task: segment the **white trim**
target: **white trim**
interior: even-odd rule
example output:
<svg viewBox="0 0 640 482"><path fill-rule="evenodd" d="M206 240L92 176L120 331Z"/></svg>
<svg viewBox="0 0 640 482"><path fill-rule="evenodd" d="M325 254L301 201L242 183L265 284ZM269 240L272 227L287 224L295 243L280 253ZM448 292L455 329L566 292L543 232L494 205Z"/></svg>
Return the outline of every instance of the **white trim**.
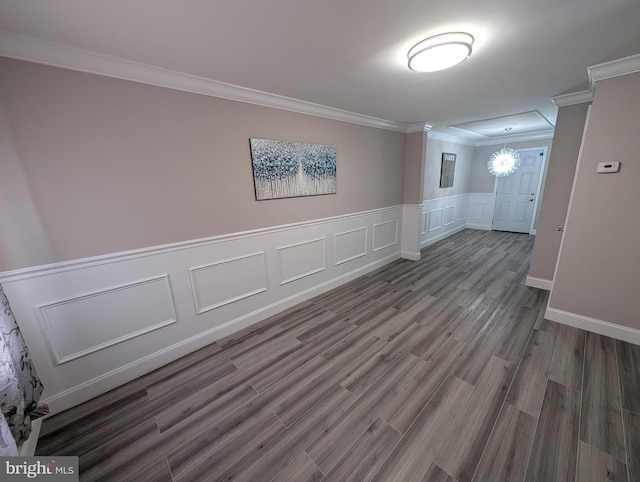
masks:
<svg viewBox="0 0 640 482"><path fill-rule="evenodd" d="M455 136L451 134L444 133L435 131L429 131L427 138L429 140L436 140L444 142L448 142L457 144L461 145L474 146L478 145L474 141Z"/></svg>
<svg viewBox="0 0 640 482"><path fill-rule="evenodd" d="M281 286L326 270L326 237L322 237L280 247L277 247L278 268L281 279L280 284ZM319 242L317 241L322 241L322 266L290 277L285 279L282 278L283 271L281 254L284 250L304 245Z"/></svg>
<svg viewBox="0 0 640 482"><path fill-rule="evenodd" d="M29 437L23 444L20 449L19 454L22 457L30 456L34 456L36 449L39 436L41 429L43 418L39 418L31 422L31 432Z"/></svg>
<svg viewBox="0 0 640 482"><path fill-rule="evenodd" d="M177 318L175 305L172 294L168 274L155 277L119 285L113 287L43 304L36 307L40 315L41 324L46 335L46 339L58 365L86 356L109 347L154 331L177 322ZM120 291L160 280L164 281L167 292L167 297L171 311L171 317L168 319L107 341L73 353L65 356L62 352L57 342L57 338L47 312L48 308L59 306L109 293Z"/></svg>
<svg viewBox="0 0 640 482"><path fill-rule="evenodd" d="M467 228L472 229L491 231L495 201L495 193L491 192L492 193L469 193L467 220ZM476 217L478 205L482 205L482 217Z"/></svg>
<svg viewBox="0 0 640 482"><path fill-rule="evenodd" d="M552 97L552 100L557 107L562 107L584 103L591 102L593 101L593 91L589 90L585 90L572 93L565 94L559 95Z"/></svg>
<svg viewBox="0 0 640 482"><path fill-rule="evenodd" d="M420 242L423 220L423 204L403 204L401 232L401 257L405 259L415 261L419 260L421 256L420 251Z"/></svg>
<svg viewBox="0 0 640 482"><path fill-rule="evenodd" d="M473 194L465 193L426 200L424 200L421 206L421 211L415 222L418 222L419 242L419 248L421 249L470 227L468 223L470 212L470 200ZM407 253L407 260L413 250L403 249L402 251ZM453 214L453 216L448 216L448 214Z"/></svg>
<svg viewBox="0 0 640 482"><path fill-rule="evenodd" d="M482 224L478 224L468 223L467 222L466 227L469 229L479 230L490 231L492 230L490 226Z"/></svg>
<svg viewBox="0 0 640 482"><path fill-rule="evenodd" d="M178 90L237 101L340 121L399 132L407 132L407 124L400 123L266 92L230 84L99 53L0 30L0 56L58 67Z"/></svg>
<svg viewBox="0 0 640 482"><path fill-rule="evenodd" d="M232 262L255 257L262 256L264 265L265 259L265 252L262 251L254 253L236 257L208 264L190 268L189 273L191 288L196 314L199 315L234 302L238 301L263 292L267 291L266 280L266 267L265 270L265 286L221 301L201 308L200 300L198 296L198 284L194 276L197 271L216 266L227 264Z"/></svg>
<svg viewBox="0 0 640 482"><path fill-rule="evenodd" d="M331 223L335 221L351 219L356 217L393 211L402 208L402 205L388 207L353 213L271 227L226 234L156 246L78 259L2 272L0 272L0 284L5 284L17 281L91 267L166 253L179 250L204 246L235 240L296 229L300 227Z"/></svg>
<svg viewBox="0 0 640 482"><path fill-rule="evenodd" d="M403 251L399 254L401 258L413 261L417 261L421 259L421 252L411 252Z"/></svg>
<svg viewBox="0 0 640 482"><path fill-rule="evenodd" d="M429 210L428 213L429 224L428 229L428 233L436 231L444 228L444 208L436 208L438 209ZM438 225L434 225L434 227L431 226L431 222L434 218L434 213L440 213L440 224Z"/></svg>
<svg viewBox="0 0 640 482"><path fill-rule="evenodd" d="M577 314L549 307L545 310L545 318L556 322L574 327L634 344L640 346L640 330Z"/></svg>
<svg viewBox="0 0 640 482"><path fill-rule="evenodd" d="M489 138L485 137L479 140L472 140L456 136L451 134L434 131L430 131L427 136L428 140L436 140L474 147L479 147L496 145L500 145L506 143L527 142L528 141L548 139L553 138L554 134L554 129L544 131L507 136Z"/></svg>
<svg viewBox="0 0 640 482"><path fill-rule="evenodd" d="M592 86L598 81L608 79L633 73L640 72L640 54L637 54L615 60L598 64L590 67L588 69L589 76Z"/></svg>
<svg viewBox="0 0 640 482"><path fill-rule="evenodd" d="M398 220L392 220L373 224L372 229L372 252L376 252L389 247L395 246L398 242ZM380 246L376 247L375 241L376 231L376 227L382 226L389 224L395 224L395 234L394 241L385 245Z"/></svg>
<svg viewBox="0 0 640 482"><path fill-rule="evenodd" d="M550 292L553 286L553 281L535 277L527 276L525 281L525 285L534 288L542 289Z"/></svg>
<svg viewBox="0 0 640 482"><path fill-rule="evenodd" d="M236 318L224 324L203 332L120 367L56 394L44 400L50 407L52 415L83 402L125 383L212 343L217 340L307 300L326 292L363 275L373 271L399 258L399 254L395 253L383 258L283 299Z"/></svg>
<svg viewBox="0 0 640 482"><path fill-rule="evenodd" d="M549 139L554 137L554 129L533 133L496 137L477 142L474 146L485 146L500 145L506 143L526 142L527 141Z"/></svg>
<svg viewBox="0 0 640 482"><path fill-rule="evenodd" d="M411 124L406 127L405 133L427 132L431 130L433 126L431 124L425 123L414 123L416 124Z"/></svg>
<svg viewBox="0 0 640 482"><path fill-rule="evenodd" d="M640 72L640 54L634 55L588 67L588 72L591 89L566 94L562 94L552 97L552 100L556 106L561 107L589 102L593 102L595 85L597 81L608 79L633 73Z"/></svg>
<svg viewBox="0 0 640 482"><path fill-rule="evenodd" d="M427 247L441 240L449 237L462 231L467 228L467 225L463 225L435 236L422 241L421 244L421 248Z"/></svg>
<svg viewBox="0 0 640 482"><path fill-rule="evenodd" d="M339 265L356 259L368 255L368 226L357 228L333 234L333 240L334 266L338 266ZM340 260L335 259L335 256L337 244L337 238L344 235L360 231L364 231L365 232L364 241L364 249L362 252Z"/></svg>

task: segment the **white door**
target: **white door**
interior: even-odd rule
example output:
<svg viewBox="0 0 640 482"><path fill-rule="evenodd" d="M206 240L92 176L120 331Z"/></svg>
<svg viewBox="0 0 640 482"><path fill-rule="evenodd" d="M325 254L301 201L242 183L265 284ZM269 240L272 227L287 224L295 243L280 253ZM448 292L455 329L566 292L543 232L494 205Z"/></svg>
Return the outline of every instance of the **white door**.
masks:
<svg viewBox="0 0 640 482"><path fill-rule="evenodd" d="M545 154L545 149L524 149L519 151L521 160L520 167L511 175L497 178L496 195L492 230L528 233L532 230L533 217L537 203L540 176Z"/></svg>

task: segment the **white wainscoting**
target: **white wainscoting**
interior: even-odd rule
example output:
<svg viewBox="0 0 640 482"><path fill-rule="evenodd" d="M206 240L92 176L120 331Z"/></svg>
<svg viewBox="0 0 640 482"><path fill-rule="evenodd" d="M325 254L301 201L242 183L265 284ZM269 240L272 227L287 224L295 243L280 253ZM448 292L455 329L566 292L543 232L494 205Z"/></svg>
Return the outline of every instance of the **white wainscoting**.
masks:
<svg viewBox="0 0 640 482"><path fill-rule="evenodd" d="M161 328L176 322L176 313L169 284L168 275L164 273L161 277L129 283L87 294L83 294L63 300L50 302L38 306L42 328L57 364L65 363ZM123 322L113 322L119 319Z"/></svg>
<svg viewBox="0 0 640 482"><path fill-rule="evenodd" d="M495 201L495 195L492 193L469 193L469 207L467 219L467 227L471 229L488 230L492 230L492 224Z"/></svg>
<svg viewBox="0 0 640 482"><path fill-rule="evenodd" d="M398 232L399 220L396 220L379 223L373 225L373 252L378 251L386 248L393 247L398 245Z"/></svg>
<svg viewBox="0 0 640 482"><path fill-rule="evenodd" d="M196 313L200 314L263 292L267 290L267 277L264 251L208 264L190 269L190 278Z"/></svg>
<svg viewBox="0 0 640 482"><path fill-rule="evenodd" d="M422 212L423 208L422 204L404 204L403 211L401 234L401 258L408 259L414 261L419 260L421 256L420 249L420 239L424 230L424 221L422 217Z"/></svg>
<svg viewBox="0 0 640 482"><path fill-rule="evenodd" d="M277 248L280 277L280 284L283 285L320 272L326 270L326 238L315 239Z"/></svg>
<svg viewBox="0 0 640 482"><path fill-rule="evenodd" d="M420 246L423 248L452 235L466 228L467 226L467 217L469 201L469 194L463 194L423 201L422 210L420 236Z"/></svg>
<svg viewBox="0 0 640 482"><path fill-rule="evenodd" d="M0 273L0 280L18 320L39 374L45 385L44 400L55 413L87 400L232 333L380 267L400 257L399 228L402 222L403 205L359 213L240 233Z"/></svg>
<svg viewBox="0 0 640 482"><path fill-rule="evenodd" d="M358 228L343 232L334 234L334 265L336 266L356 259L367 255L367 249L368 229L366 226Z"/></svg>

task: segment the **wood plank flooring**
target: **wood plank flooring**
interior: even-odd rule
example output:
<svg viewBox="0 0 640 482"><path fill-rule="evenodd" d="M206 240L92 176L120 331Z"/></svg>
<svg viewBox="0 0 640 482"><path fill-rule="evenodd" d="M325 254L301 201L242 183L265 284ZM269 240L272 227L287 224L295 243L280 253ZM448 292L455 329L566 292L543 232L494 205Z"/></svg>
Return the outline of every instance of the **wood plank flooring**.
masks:
<svg viewBox="0 0 640 482"><path fill-rule="evenodd" d="M37 450L38 455L80 455L80 480L121 481L444 481L640 481L640 347L544 320L547 292L523 286L534 238L520 234L466 230L423 250L420 262L399 260L350 283L228 337L86 403L45 420Z"/></svg>

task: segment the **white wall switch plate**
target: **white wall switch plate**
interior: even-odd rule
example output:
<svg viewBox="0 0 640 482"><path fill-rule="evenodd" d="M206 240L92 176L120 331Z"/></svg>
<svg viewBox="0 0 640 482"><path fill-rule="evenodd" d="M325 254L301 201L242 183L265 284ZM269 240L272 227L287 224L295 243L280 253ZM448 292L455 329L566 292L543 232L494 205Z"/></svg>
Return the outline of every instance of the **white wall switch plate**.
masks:
<svg viewBox="0 0 640 482"><path fill-rule="evenodd" d="M599 162L597 166L597 173L614 173L619 171L620 166L620 162L618 161L609 161L607 162Z"/></svg>

